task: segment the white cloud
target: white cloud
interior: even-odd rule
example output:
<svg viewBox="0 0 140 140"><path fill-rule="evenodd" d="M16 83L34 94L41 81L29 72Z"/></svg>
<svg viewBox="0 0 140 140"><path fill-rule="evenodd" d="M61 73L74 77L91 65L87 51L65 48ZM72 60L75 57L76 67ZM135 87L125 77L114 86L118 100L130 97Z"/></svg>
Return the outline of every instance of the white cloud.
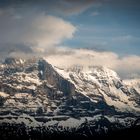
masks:
<svg viewBox="0 0 140 140"><path fill-rule="evenodd" d="M97 16L101 14L97 11L93 11L95 12L91 13L91 16Z"/></svg>
<svg viewBox="0 0 140 140"><path fill-rule="evenodd" d="M63 19L52 16L44 16L44 15L35 19L32 23L32 28L34 28L34 29L33 33L32 31L28 33L25 39L28 42L34 43L35 41L38 44L39 48L43 49L43 50L48 47L52 47L60 44L64 39L68 39L72 38L75 31L76 31L76 27L75 27L70 23L66 21L63 20ZM29 41L28 39L29 37Z"/></svg>
<svg viewBox="0 0 140 140"><path fill-rule="evenodd" d="M97 0L95 4L95 0L70 0L72 1L68 0L63 0L59 2L58 3L60 7L57 6L56 8L58 12L59 11L61 14L70 15L79 14L94 6L97 2Z"/></svg>
<svg viewBox="0 0 140 140"><path fill-rule="evenodd" d="M126 56L122 58L119 57L116 53L110 52L99 52L91 50L81 49L69 49L67 50L71 53L66 53L67 51L66 48L64 51L61 47L61 50L61 55L57 54L51 55L45 58L50 62L50 63L56 66L64 68L70 67L73 65L81 65L85 67L90 66L104 66L110 68L114 70L123 78L129 78L133 75L140 75L140 57L138 56ZM66 52L64 53L62 53L62 52Z"/></svg>
<svg viewBox="0 0 140 140"><path fill-rule="evenodd" d="M37 46L33 48L41 51L42 50L44 51L46 48L53 47L60 44L64 39L68 39L72 38L75 31L76 31L76 27L71 24L71 23L64 20L60 18L53 16L43 14L39 14L34 16L29 15L25 15L21 18L16 18L10 15L5 15L1 16L0 27L1 32L0 37L0 43L9 43L18 44L22 43L27 44L32 44L32 46Z"/></svg>

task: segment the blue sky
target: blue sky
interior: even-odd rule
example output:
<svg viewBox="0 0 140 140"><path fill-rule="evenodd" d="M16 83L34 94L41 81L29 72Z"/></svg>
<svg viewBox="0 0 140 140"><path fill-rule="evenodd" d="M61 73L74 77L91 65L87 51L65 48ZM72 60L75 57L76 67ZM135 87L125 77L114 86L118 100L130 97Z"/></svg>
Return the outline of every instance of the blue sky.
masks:
<svg viewBox="0 0 140 140"><path fill-rule="evenodd" d="M123 3L123 0L122 1L118 1L118 4L107 2L100 5L96 5L84 12L78 15L73 16L65 17L64 18L70 21L76 26L79 28L75 34L75 36L72 40L68 40L64 42L64 45L68 46L77 47L96 49L100 51L112 51L117 53L120 55L132 55L130 54L140 55L140 7L139 3L132 2L132 0L124 1L127 3Z"/></svg>

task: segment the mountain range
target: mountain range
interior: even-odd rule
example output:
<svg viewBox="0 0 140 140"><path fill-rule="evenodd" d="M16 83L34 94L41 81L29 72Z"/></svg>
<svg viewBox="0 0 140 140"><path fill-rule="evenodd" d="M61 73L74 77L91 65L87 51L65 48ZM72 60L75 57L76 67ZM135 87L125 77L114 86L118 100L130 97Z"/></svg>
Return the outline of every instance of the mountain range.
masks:
<svg viewBox="0 0 140 140"><path fill-rule="evenodd" d="M91 136L103 134L114 131L126 129L134 126L140 126L140 79L122 80L115 71L101 66L94 66L84 67L76 65L63 69L49 64L45 58L35 58L24 60L26 59L8 57L0 65L0 131L3 138L13 135L20 138L23 135L29 138L33 136L33 131L38 132L39 135L44 136L51 136L57 133L62 134L75 134L79 136Z"/></svg>

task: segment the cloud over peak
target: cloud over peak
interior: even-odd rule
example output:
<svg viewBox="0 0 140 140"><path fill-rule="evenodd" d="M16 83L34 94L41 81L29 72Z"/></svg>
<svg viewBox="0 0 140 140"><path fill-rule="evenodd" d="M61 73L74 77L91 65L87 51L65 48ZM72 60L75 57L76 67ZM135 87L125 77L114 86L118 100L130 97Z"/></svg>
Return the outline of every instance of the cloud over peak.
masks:
<svg viewBox="0 0 140 140"><path fill-rule="evenodd" d="M68 49L68 50L69 53L65 53L67 52L67 50L65 48L64 51L61 47L61 51L60 55L59 53L46 56L46 59L52 64L61 68L66 68L70 67L74 65L80 65L85 67L92 66L102 66L113 69L114 70L122 77L120 78L135 78L133 77L134 75L136 76L140 75L140 57L138 56L133 55L129 56L125 56L121 58L120 58L118 54L111 52L100 52L92 50L82 49ZM61 52L66 52L64 53Z"/></svg>

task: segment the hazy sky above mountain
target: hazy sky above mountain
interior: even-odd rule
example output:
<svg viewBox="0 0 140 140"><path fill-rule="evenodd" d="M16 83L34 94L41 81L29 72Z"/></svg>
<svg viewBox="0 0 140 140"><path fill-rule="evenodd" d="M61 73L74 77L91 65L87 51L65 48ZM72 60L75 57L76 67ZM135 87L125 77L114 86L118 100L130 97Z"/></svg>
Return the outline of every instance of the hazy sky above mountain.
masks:
<svg viewBox="0 0 140 140"><path fill-rule="evenodd" d="M133 68L132 73L139 74L140 68L139 64L140 60L140 0L9 0L1 0L0 3L0 55L4 56L8 54L13 54L15 55L17 51L23 53L44 54L51 57L56 56L68 54L73 58L74 48L76 53L78 48L93 50L92 52L96 52L100 57L102 54L102 52L107 54L109 59L105 59L104 66L112 57L108 53L116 56L110 67L116 70L121 66L125 64L125 68L123 68L123 74L127 71ZM89 62L89 60L84 59L85 63ZM138 64L135 66L131 66L136 63ZM119 68L119 72L122 73L121 69Z"/></svg>

